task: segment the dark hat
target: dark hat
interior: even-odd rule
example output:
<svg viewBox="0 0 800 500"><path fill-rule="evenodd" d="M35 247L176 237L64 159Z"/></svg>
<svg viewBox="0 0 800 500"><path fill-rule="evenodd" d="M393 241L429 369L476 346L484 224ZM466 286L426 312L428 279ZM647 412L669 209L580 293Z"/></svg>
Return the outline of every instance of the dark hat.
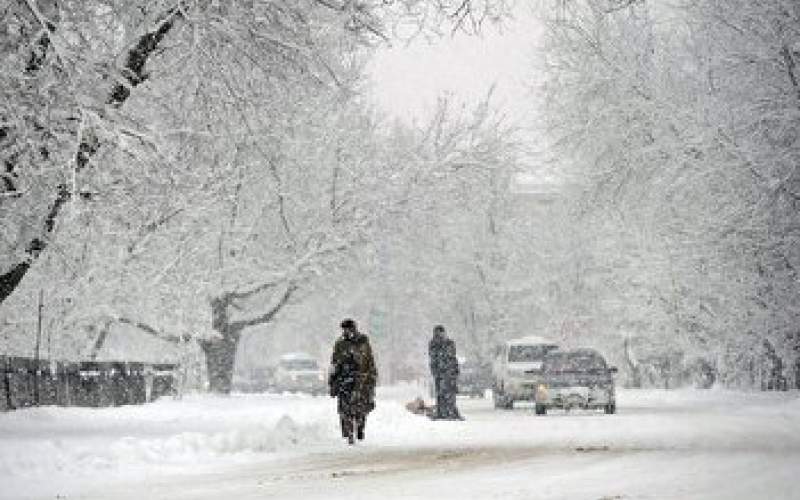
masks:
<svg viewBox="0 0 800 500"><path fill-rule="evenodd" d="M354 320L349 318L345 318L340 324L341 329L356 329L356 324Z"/></svg>
<svg viewBox="0 0 800 500"><path fill-rule="evenodd" d="M443 325L439 324L434 327L433 331L437 333L446 331Z"/></svg>

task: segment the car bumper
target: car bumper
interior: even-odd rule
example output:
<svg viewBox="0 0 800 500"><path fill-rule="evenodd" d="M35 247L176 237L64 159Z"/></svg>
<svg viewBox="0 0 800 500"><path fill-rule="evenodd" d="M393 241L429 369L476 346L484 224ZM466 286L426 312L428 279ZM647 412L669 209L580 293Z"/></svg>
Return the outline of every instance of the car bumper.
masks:
<svg viewBox="0 0 800 500"><path fill-rule="evenodd" d="M562 387L550 387L542 386L537 389L535 397L536 403L547 407L560 408L597 408L604 407L611 404L615 404L615 395L613 389L580 386Z"/></svg>
<svg viewBox="0 0 800 500"><path fill-rule="evenodd" d="M315 381L286 381L276 385L276 389L279 391L285 391L306 392L315 393L327 391L327 387L323 382Z"/></svg>

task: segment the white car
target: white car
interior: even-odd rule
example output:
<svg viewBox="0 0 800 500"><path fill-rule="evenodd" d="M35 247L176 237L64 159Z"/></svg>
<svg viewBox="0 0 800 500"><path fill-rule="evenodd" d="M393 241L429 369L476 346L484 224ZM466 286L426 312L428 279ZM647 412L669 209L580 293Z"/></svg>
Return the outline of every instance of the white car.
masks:
<svg viewBox="0 0 800 500"><path fill-rule="evenodd" d="M315 395L327 393L327 379L325 371L320 368L316 359L305 353L288 353L280 357L274 373L274 390L281 392L303 392Z"/></svg>
<svg viewBox="0 0 800 500"><path fill-rule="evenodd" d="M541 337L531 336L511 340L502 345L499 351L493 367L493 396L495 408L512 409L515 401L535 401L537 387L543 383L543 360L547 354L558 349L558 345L551 340Z"/></svg>

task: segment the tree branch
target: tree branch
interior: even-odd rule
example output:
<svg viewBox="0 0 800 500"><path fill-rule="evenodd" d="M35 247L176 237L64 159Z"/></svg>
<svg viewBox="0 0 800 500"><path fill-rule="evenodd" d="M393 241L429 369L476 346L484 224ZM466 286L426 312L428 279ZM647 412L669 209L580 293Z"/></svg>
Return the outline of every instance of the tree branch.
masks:
<svg viewBox="0 0 800 500"><path fill-rule="evenodd" d="M800 82L798 82L798 78L796 72L796 63L792 53L786 44L784 44L781 49L781 53L783 57L789 79L795 91L798 100L800 100Z"/></svg>
<svg viewBox="0 0 800 500"><path fill-rule="evenodd" d="M254 295L271 288L275 287L278 284L270 282L255 287L249 290L245 291L241 291L229 292L225 296L231 300L239 300L246 299Z"/></svg>
<svg viewBox="0 0 800 500"><path fill-rule="evenodd" d="M146 333L159 339L173 343L180 343L189 341L189 337L187 336L166 335L149 325L143 322L130 319L126 317L111 318L118 323L131 325Z"/></svg>
<svg viewBox="0 0 800 500"><path fill-rule="evenodd" d="M604 13L608 14L620 11L631 7L640 2L640 0L620 0L618 4L610 6L602 10Z"/></svg>
<svg viewBox="0 0 800 500"><path fill-rule="evenodd" d="M109 318L101 328L98 336L95 341L89 356L90 360L94 361L97 357L98 354L104 345L107 338L110 332L109 328L111 321Z"/></svg>
<svg viewBox="0 0 800 500"><path fill-rule="evenodd" d="M62 64L66 63L66 58L63 50L59 47L58 43L54 40L54 34L55 28L52 22L46 20L36 4L35 0L26 0L26 4L41 25L47 35L42 37L39 42L43 50L40 55L40 59L29 61L29 69L34 71L39 68L44 59L44 55L48 46L52 45ZM33 62L33 68L30 67Z"/></svg>
<svg viewBox="0 0 800 500"><path fill-rule="evenodd" d="M154 31L143 34L134 48L129 51L126 66L127 85L115 84L107 103L116 107L121 106L130 95L130 89L145 80L144 67L147 60L173 26L175 18L182 15L178 5L168 11ZM47 238L53 231L58 217L63 207L73 195L64 183L58 185L56 197L52 204L45 220L43 234L32 239L26 247L26 257L0 276L0 305L4 302L16 288L27 273L31 264L47 246ZM75 174L83 169L101 146L95 137L80 138L75 158L76 165ZM56 28L44 19L37 9L34 13L39 21L44 23L48 34ZM45 55L35 54L32 58L34 71L40 67ZM39 42L44 50L52 44L49 39ZM31 9L35 8L34 0L26 0ZM31 72L31 60L25 70Z"/></svg>
<svg viewBox="0 0 800 500"><path fill-rule="evenodd" d="M0 305L13 292L27 273L32 263L48 245L47 237L54 231L56 220L63 206L70 198L70 193L65 184L59 184L57 188L58 192L57 196L46 217L44 222L43 235L32 239L26 247L26 258L19 262L8 271L0 276Z"/></svg>
<svg viewBox="0 0 800 500"><path fill-rule="evenodd" d="M148 223L140 229L137 240L129 244L127 249L129 254L133 254L137 247L151 235L157 231L162 226L178 215L185 211L185 207L181 207L175 209Z"/></svg>
<svg viewBox="0 0 800 500"><path fill-rule="evenodd" d="M32 261L31 259L27 259L18 263L7 272L1 275L0 276L0 303L6 299L13 291L28 271Z"/></svg>
<svg viewBox="0 0 800 500"><path fill-rule="evenodd" d="M283 228L288 238L294 247L296 243L294 236L290 227L286 212L286 201L283 192L283 186L281 178L279 174L275 158L270 158L268 161L269 170L276 184L276 193L279 209L279 214Z"/></svg>
<svg viewBox="0 0 800 500"><path fill-rule="evenodd" d="M390 39L377 24L379 24L375 14L369 11L367 6L362 3L349 1L344 2L340 2L332 0L313 0L318 4L329 9L340 13L349 15L349 22L346 28L357 33L361 28L386 42L390 42Z"/></svg>
<svg viewBox="0 0 800 500"><path fill-rule="evenodd" d="M287 304L292 295L297 289L296 285L290 284L279 301L266 313L253 319L234 322L230 325L232 330L237 331L247 327L267 323Z"/></svg>
<svg viewBox="0 0 800 500"><path fill-rule="evenodd" d="M120 107L130 95L132 89L147 80L148 75L143 71L149 57L158 48L159 44L173 27L176 19L183 16L179 4L167 11L154 29L143 34L139 39L137 44L128 52L125 66L122 72L125 81L115 84L107 101L111 106Z"/></svg>

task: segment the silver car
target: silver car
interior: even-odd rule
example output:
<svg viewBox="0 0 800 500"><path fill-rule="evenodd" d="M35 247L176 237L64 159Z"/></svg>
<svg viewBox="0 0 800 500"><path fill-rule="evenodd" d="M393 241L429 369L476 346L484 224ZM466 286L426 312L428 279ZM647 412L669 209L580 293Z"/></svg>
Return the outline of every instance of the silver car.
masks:
<svg viewBox="0 0 800 500"><path fill-rule="evenodd" d="M536 388L543 382L543 361L546 355L559 348L556 343L548 339L536 336L530 336L507 341L499 350L493 366L493 397L495 409L512 409L515 401L534 401Z"/></svg>
<svg viewBox="0 0 800 500"><path fill-rule="evenodd" d="M304 353L291 353L281 356L274 373L274 389L279 392L289 391L309 393L313 395L319 395L327 392L327 375L314 358Z"/></svg>
<svg viewBox="0 0 800 500"><path fill-rule="evenodd" d="M542 381L536 389L535 408L537 414L542 415L546 413L548 408L559 408L569 410L574 408L593 409L602 409L608 414L616 413L615 388L613 374L617 372L617 368L608 366L604 358L596 350L583 348L569 351L558 351L549 353L544 359Z"/></svg>

